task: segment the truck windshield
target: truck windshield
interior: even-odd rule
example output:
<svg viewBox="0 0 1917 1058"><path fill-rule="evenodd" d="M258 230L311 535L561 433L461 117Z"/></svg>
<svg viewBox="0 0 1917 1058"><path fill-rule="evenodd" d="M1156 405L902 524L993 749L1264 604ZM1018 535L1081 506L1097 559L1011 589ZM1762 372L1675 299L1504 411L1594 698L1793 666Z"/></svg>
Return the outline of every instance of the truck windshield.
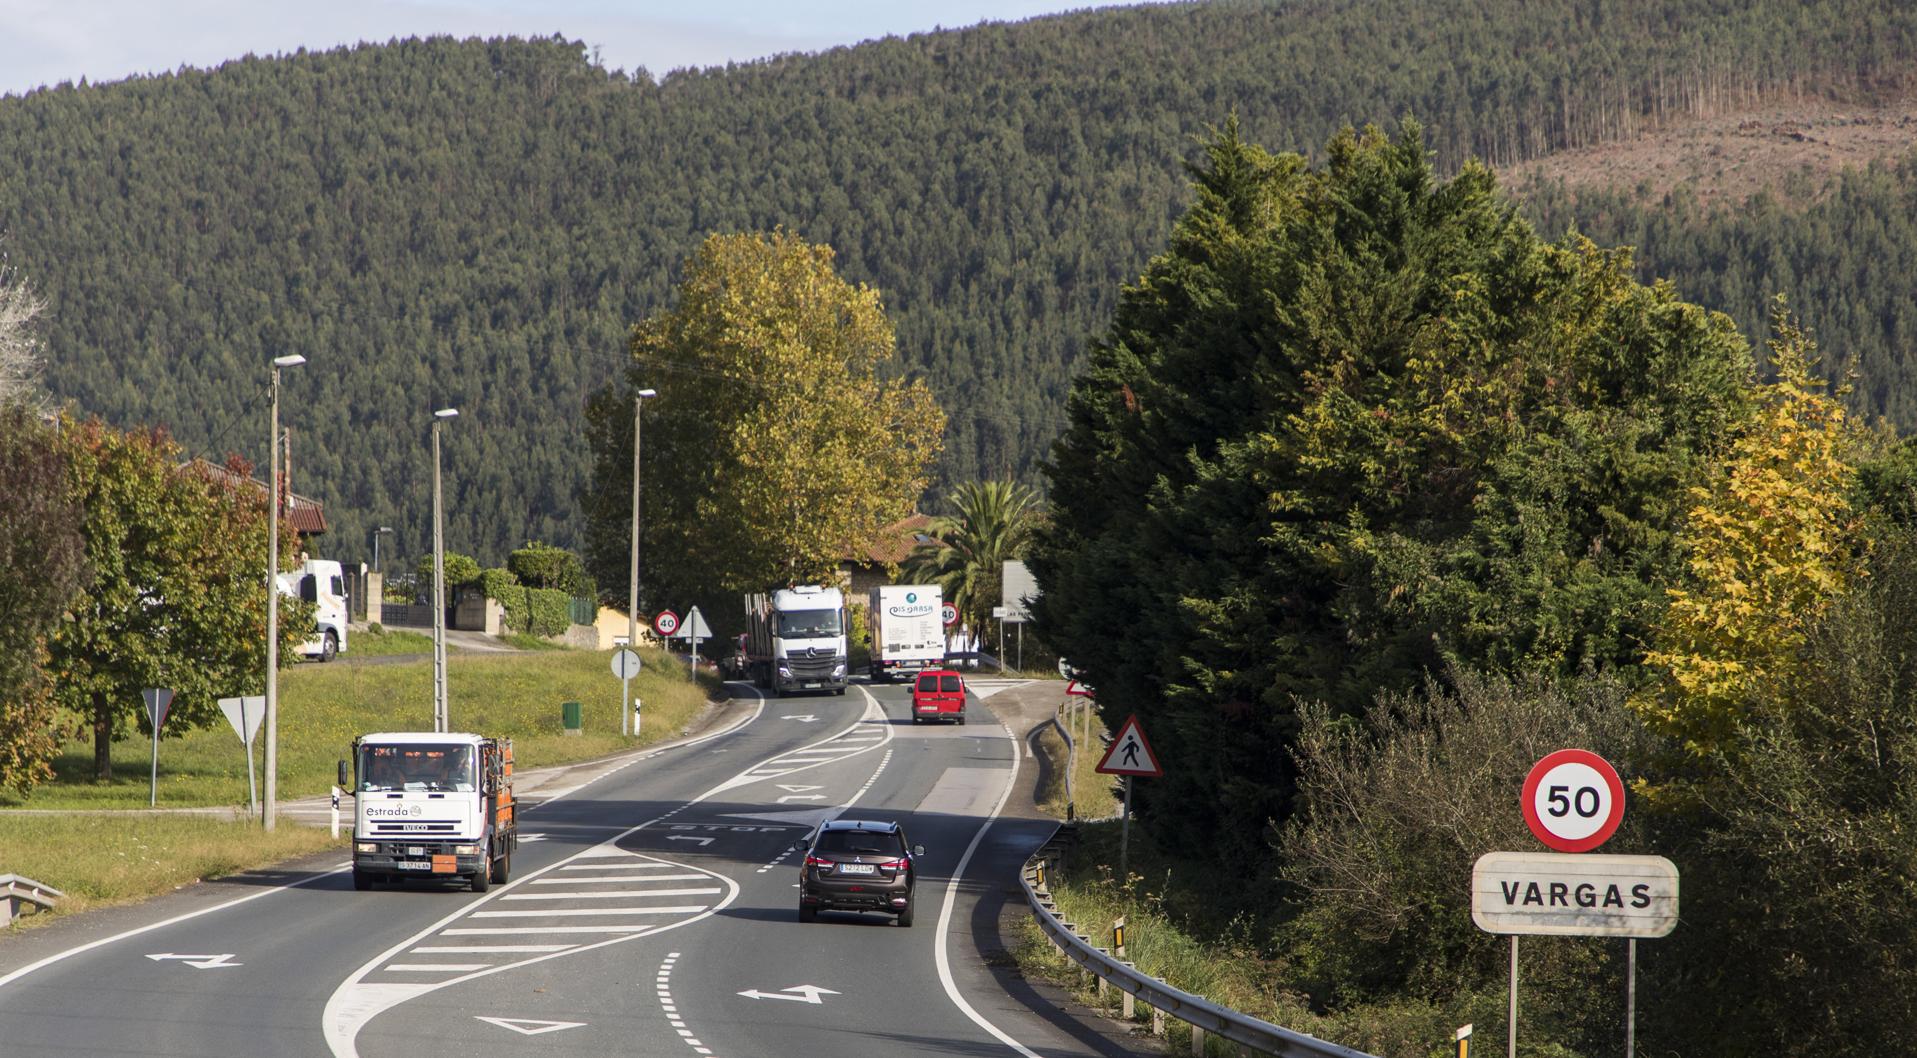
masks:
<svg viewBox="0 0 1917 1058"><path fill-rule="evenodd" d="M833 637L839 635L841 628L838 609L818 609L812 610L782 611L778 613L777 634L782 638L799 639Z"/></svg>
<svg viewBox="0 0 1917 1058"><path fill-rule="evenodd" d="M400 745L361 745L357 773L361 792L404 791L473 791L477 785L471 746L458 744L404 744Z"/></svg>

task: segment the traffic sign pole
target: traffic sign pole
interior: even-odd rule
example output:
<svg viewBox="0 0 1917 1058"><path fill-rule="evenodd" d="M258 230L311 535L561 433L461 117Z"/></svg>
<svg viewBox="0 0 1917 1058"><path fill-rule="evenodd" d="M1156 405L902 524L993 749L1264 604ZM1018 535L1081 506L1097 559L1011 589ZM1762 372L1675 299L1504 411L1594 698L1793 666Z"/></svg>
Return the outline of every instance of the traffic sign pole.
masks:
<svg viewBox="0 0 1917 1058"><path fill-rule="evenodd" d="M1125 778L1121 828L1120 884L1124 886L1129 878L1128 867L1129 826L1131 814L1132 788L1134 780L1132 775L1127 774Z"/></svg>

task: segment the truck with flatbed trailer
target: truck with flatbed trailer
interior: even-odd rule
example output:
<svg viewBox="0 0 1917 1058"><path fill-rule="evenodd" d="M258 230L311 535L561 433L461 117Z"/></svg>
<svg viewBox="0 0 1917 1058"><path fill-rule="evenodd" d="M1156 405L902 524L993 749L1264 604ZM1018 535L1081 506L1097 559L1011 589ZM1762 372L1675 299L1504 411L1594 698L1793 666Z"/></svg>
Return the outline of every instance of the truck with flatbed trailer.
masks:
<svg viewBox="0 0 1917 1058"><path fill-rule="evenodd" d="M749 676L757 685L781 697L800 690L820 690L839 695L846 694L848 668L847 625L843 593L836 587L805 585L762 593L745 595L747 634L744 662Z"/></svg>

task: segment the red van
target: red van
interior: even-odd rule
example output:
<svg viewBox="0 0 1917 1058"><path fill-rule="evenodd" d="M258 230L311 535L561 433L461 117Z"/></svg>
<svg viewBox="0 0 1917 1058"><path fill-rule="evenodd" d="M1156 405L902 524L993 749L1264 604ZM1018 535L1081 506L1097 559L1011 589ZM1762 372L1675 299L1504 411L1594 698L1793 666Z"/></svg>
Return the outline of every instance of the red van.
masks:
<svg viewBox="0 0 1917 1058"><path fill-rule="evenodd" d="M962 676L948 669L928 669L919 674L912 690L912 720L915 725L923 720L954 720L961 725L965 723L964 705L966 692Z"/></svg>

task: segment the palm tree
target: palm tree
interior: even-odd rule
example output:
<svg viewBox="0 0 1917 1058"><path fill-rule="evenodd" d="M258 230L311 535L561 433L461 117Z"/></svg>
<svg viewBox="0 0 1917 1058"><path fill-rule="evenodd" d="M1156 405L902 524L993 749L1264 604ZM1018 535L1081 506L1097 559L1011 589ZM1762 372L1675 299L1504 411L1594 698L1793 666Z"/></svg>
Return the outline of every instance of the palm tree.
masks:
<svg viewBox="0 0 1917 1058"><path fill-rule="evenodd" d="M917 546L902 565L912 580L940 585L944 598L958 609L962 621L975 633L981 632L993 607L999 603L1003 562L1020 557L1030 540L1041 512L1037 491L1009 480L961 483L948 499L956 513L934 517L926 531L932 539Z"/></svg>

